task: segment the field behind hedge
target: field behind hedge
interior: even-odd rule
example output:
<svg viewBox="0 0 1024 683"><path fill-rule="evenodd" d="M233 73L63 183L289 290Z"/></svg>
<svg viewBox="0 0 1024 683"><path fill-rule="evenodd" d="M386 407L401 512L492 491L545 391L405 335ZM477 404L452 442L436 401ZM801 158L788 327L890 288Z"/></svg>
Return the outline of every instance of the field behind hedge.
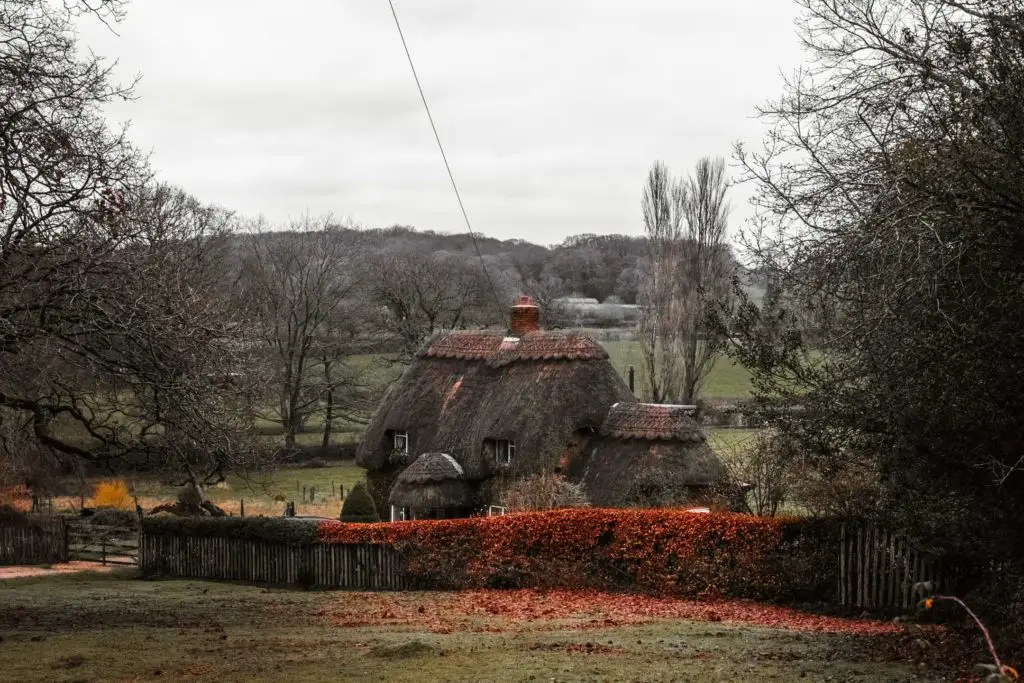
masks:
<svg viewBox="0 0 1024 683"><path fill-rule="evenodd" d="M347 493L355 483L365 478L365 471L352 461L334 461L323 467L283 467L245 477L234 474L229 475L224 483L209 487L205 491L209 499L229 513L236 515L240 513L243 499L247 516L257 515L282 516L286 502L296 502L296 514L337 518L342 504L341 486ZM175 485L155 479L141 476L122 478L139 500L139 504L147 511L160 504L174 502L178 489ZM54 497L54 507L59 511L77 510L81 501L78 495ZM86 505L90 505L90 496L96 485L104 480L103 476L86 479L84 488ZM302 488L307 489L307 501L310 488L316 488L315 498L310 502L302 502ZM24 507L28 501L23 499L20 506ZM69 486L80 486L75 482Z"/></svg>

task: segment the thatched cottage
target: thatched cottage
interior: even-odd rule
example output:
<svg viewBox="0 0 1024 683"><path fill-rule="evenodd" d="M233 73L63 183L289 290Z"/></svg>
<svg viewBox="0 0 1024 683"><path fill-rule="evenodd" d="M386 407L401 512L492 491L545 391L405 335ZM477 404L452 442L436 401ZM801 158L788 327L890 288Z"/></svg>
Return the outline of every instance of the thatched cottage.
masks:
<svg viewBox="0 0 1024 683"><path fill-rule="evenodd" d="M623 421L630 405L634 421L663 407L640 404L610 362L602 345L586 334L540 330L538 306L523 296L511 310L511 325L507 334L499 331L453 331L428 340L407 370L382 398L357 453L357 463L368 470L368 480L382 513L394 519L464 516L500 503L502 487L510 480L535 473L557 471L585 484L595 505L625 504L637 463L660 465L695 451L701 464L674 468L674 473L695 473L694 489L705 490L725 475L703 440L693 441L700 432L691 418L674 413L663 430L640 439L615 426Z"/></svg>

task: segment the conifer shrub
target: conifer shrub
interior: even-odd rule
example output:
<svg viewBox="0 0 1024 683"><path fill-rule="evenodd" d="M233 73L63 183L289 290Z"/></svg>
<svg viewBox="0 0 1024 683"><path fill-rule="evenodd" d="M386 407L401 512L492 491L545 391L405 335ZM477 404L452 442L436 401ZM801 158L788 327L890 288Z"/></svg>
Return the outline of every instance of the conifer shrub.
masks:
<svg viewBox="0 0 1024 683"><path fill-rule="evenodd" d="M340 518L342 522L369 523L381 521L374 501L365 483L359 482L353 487L343 503Z"/></svg>

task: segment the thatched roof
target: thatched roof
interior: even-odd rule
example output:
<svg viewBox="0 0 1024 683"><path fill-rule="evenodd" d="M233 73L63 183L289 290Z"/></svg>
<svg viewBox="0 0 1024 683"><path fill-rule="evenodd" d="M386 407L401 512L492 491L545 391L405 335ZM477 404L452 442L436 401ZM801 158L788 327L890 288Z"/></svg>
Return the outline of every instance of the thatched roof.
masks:
<svg viewBox="0 0 1024 683"><path fill-rule="evenodd" d="M469 507L474 505L475 499L472 488L466 483L462 467L450 455L442 453L426 453L421 455L399 475L389 497L389 504L420 509L433 509Z"/></svg>
<svg viewBox="0 0 1024 683"><path fill-rule="evenodd" d="M389 430L408 431L410 453L441 452L449 454L463 467L467 481L481 480L500 470L482 451L485 439L514 440L517 449L512 465L512 474L553 470L574 433L582 428L598 429L613 403L636 401L623 380L612 367L602 346L586 335L542 331L526 333L516 342L501 331L450 332L428 342L399 380L386 392L369 424L357 456L357 464L374 471L391 467Z"/></svg>
<svg viewBox="0 0 1024 683"><path fill-rule="evenodd" d="M442 453L423 453L415 461L400 474L396 481L407 484L420 484L450 480L464 480L464 472L462 468L450 455Z"/></svg>
<svg viewBox="0 0 1024 683"><path fill-rule="evenodd" d="M719 486L727 480L726 467L707 444L705 436L692 416L692 407L633 403L619 403L611 409L596 438L592 441L590 457L570 471L570 476L581 481L594 505L620 505L632 502L626 499L633 495L636 488L654 485L669 493L681 495L678 502L684 502L687 490Z"/></svg>
<svg viewBox="0 0 1024 683"><path fill-rule="evenodd" d="M673 440L688 442L702 442L706 438L694 418L697 406L656 404L629 402L614 404L601 427L600 434L620 439Z"/></svg>

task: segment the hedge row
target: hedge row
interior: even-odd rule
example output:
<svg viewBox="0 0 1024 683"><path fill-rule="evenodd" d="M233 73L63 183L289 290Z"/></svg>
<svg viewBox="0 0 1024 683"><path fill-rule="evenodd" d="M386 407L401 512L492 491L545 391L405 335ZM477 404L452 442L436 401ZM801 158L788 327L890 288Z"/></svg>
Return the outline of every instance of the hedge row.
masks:
<svg viewBox="0 0 1024 683"><path fill-rule="evenodd" d="M36 525L34 521L29 515L22 511L6 504L0 504L0 525L11 527L24 527Z"/></svg>
<svg viewBox="0 0 1024 683"><path fill-rule="evenodd" d="M498 587L586 587L602 589L635 589L684 596L712 596L805 602L828 599L835 586L836 525L818 521L767 518L730 514L697 514L681 510L576 509L496 517L365 525L320 522L319 539L326 543L389 543L405 551L413 578L423 585L448 588Z"/></svg>
<svg viewBox="0 0 1024 683"><path fill-rule="evenodd" d="M629 589L692 597L728 597L794 602L828 600L835 586L836 525L821 521L769 518L730 514L697 514L681 510L575 509L494 517L378 524L359 524L274 518L148 518L143 525L145 534L223 537L307 545L318 543L364 543L393 545L405 554L413 582L426 588L458 588L507 587Z"/></svg>
<svg viewBox="0 0 1024 683"><path fill-rule="evenodd" d="M182 536L227 538L284 543L291 545L309 545L319 542L317 520L306 520L294 518L266 517L201 517L197 518L183 517L146 517L141 524L143 533L156 536Z"/></svg>

